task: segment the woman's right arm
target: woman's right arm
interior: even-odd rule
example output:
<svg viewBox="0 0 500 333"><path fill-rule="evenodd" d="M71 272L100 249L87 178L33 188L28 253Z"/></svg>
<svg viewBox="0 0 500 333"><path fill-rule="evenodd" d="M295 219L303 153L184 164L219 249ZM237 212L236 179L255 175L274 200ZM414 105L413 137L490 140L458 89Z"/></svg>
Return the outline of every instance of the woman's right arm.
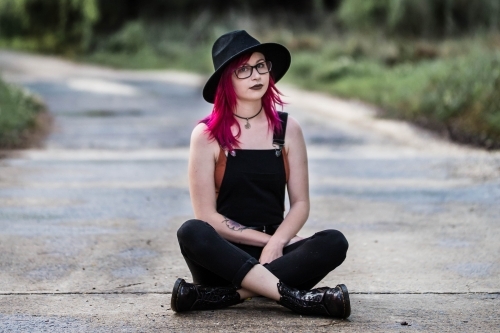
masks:
<svg viewBox="0 0 500 333"><path fill-rule="evenodd" d="M249 229L242 225L223 216L216 211L216 200L214 176L216 159L219 157L219 147L216 140L210 140L206 128L206 124L198 124L193 131L191 136L190 151L188 170L190 194L195 216L198 219L209 223L222 237L231 242L263 247L267 244L271 236L255 230Z"/></svg>

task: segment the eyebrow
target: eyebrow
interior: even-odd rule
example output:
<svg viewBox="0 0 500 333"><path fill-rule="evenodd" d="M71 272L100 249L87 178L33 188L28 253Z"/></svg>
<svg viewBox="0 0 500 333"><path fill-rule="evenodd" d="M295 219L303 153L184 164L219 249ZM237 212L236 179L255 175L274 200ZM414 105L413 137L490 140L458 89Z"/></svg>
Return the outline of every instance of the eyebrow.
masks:
<svg viewBox="0 0 500 333"><path fill-rule="evenodd" d="M258 59L256 63L257 64L262 61L265 61L265 59L263 58L259 59ZM250 65L247 61L244 65Z"/></svg>

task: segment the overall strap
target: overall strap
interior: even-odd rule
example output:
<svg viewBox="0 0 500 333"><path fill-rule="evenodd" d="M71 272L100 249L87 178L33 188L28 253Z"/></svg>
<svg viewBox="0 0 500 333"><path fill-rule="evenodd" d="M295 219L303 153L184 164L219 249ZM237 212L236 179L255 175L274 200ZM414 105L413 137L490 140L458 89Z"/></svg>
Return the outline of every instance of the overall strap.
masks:
<svg viewBox="0 0 500 333"><path fill-rule="evenodd" d="M273 136L273 144L275 147L275 153L277 157L283 156L285 170L286 180L288 183L289 175L289 168L288 159L287 155L286 150L283 150L285 142L285 137L287 124L288 114L289 113L277 111L282 122L282 132L278 134L275 133ZM219 155L215 167L214 178L215 188L217 197L220 190L224 176L227 162L227 157L223 148L220 146Z"/></svg>
<svg viewBox="0 0 500 333"><path fill-rule="evenodd" d="M286 129L287 125L288 113L279 111L277 111L280 119L282 123L282 129L281 133L274 133L273 138L273 146L275 146L276 151L276 155L277 157L281 156L282 150L285 144L285 139Z"/></svg>

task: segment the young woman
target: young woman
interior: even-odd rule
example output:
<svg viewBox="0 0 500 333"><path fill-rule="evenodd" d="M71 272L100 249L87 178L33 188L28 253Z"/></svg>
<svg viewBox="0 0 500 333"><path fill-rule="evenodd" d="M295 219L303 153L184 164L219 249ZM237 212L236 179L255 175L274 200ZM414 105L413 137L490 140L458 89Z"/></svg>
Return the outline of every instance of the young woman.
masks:
<svg viewBox="0 0 500 333"><path fill-rule="evenodd" d="M181 251L193 276L194 285L179 278L174 285L170 306L175 312L217 309L240 303L253 296L265 296L298 313L347 318L350 314L350 303L347 288L342 283L334 288L325 287L310 289L344 261L349 243L338 230L325 230L305 239L297 235L309 216L308 166L305 143L298 121L275 109L284 105L275 84L288 70L291 60L290 54L284 46L273 43L262 44L244 31L234 31L221 36L214 44L212 52L215 71L204 87L203 98L214 105L213 111L194 128L191 139L189 166L190 193L196 219L185 222L177 232ZM289 191L290 209L284 218L285 187Z"/></svg>

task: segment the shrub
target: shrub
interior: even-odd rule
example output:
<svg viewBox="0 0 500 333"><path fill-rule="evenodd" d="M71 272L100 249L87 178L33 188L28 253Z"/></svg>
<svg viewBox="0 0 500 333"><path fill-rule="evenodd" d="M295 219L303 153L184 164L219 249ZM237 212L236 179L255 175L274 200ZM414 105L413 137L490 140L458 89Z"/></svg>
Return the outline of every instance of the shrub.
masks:
<svg viewBox="0 0 500 333"><path fill-rule="evenodd" d="M0 0L0 36L6 46L27 49L34 51L53 52L72 54L88 50L92 40L94 24L99 20L98 0Z"/></svg>
<svg viewBox="0 0 500 333"><path fill-rule="evenodd" d="M485 29L494 30L500 28L500 2L496 0L477 0L471 1L453 0L343 0L339 12L339 18L349 28L365 30L377 28L399 35L430 36L440 36L475 31L479 29Z"/></svg>
<svg viewBox="0 0 500 333"><path fill-rule="evenodd" d="M44 109L43 105L39 99L29 93L25 90L9 85L0 80L0 147L5 148L13 148L22 147L28 145L32 139L34 133L40 130L46 130L37 127L41 126L37 119Z"/></svg>
<svg viewBox="0 0 500 333"><path fill-rule="evenodd" d="M455 140L463 142L468 142L492 148L500 148L500 52L483 54L474 54L453 61L447 74L434 77L422 97L422 112L431 122L444 124L451 137Z"/></svg>

